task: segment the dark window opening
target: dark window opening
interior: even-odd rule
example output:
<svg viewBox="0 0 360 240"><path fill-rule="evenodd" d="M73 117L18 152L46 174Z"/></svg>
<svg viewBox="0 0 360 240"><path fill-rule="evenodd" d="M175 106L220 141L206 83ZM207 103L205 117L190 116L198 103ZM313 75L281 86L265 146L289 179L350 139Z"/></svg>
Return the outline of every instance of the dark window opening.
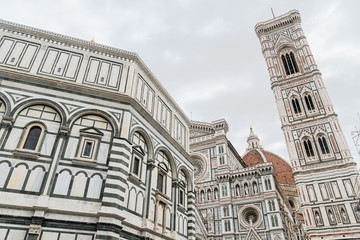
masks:
<svg viewBox="0 0 360 240"><path fill-rule="evenodd" d="M83 154L83 157L91 157L92 148L93 146L93 142L87 141L86 140Z"/></svg>
<svg viewBox="0 0 360 240"><path fill-rule="evenodd" d="M295 114L301 113L301 110L299 102L297 98L295 98L291 100L292 104Z"/></svg>
<svg viewBox="0 0 360 240"><path fill-rule="evenodd" d="M325 138L326 137L320 137L318 140L322 154L326 154L330 153L330 151L328 147L327 142Z"/></svg>
<svg viewBox="0 0 360 240"><path fill-rule="evenodd" d="M42 130L39 126L35 126L30 129L26 140L23 149L35 150L39 140Z"/></svg>
<svg viewBox="0 0 360 240"><path fill-rule="evenodd" d="M184 194L183 190L180 189L179 194L179 203L182 205L184 205Z"/></svg>
<svg viewBox="0 0 360 240"><path fill-rule="evenodd" d="M281 56L283 64L287 75L290 75L289 69L287 63L285 59L285 57L283 54L282 57Z"/></svg>
<svg viewBox="0 0 360 240"><path fill-rule="evenodd" d="M136 157L134 159L133 168L132 172L137 175L139 175L140 161L140 159Z"/></svg>
<svg viewBox="0 0 360 240"><path fill-rule="evenodd" d="M299 72L296 62L295 57L292 51L290 54L290 55L292 62L292 63L294 67L294 69L296 73Z"/></svg>
<svg viewBox="0 0 360 240"><path fill-rule="evenodd" d="M164 192L164 185L163 187L164 179L164 175L163 175L160 173L158 173L157 188L160 192Z"/></svg>
<svg viewBox="0 0 360 240"><path fill-rule="evenodd" d="M290 58L289 54L286 54L286 58L290 71L291 74L294 74L295 72L294 67L293 69L293 65Z"/></svg>
<svg viewBox="0 0 360 240"><path fill-rule="evenodd" d="M311 157L315 156L314 153L311 142L309 141L311 140L306 140L303 142L305 149L305 150L307 157Z"/></svg>
<svg viewBox="0 0 360 240"><path fill-rule="evenodd" d="M315 109L312 99L312 97L308 95L304 97L306 105L308 109L309 110L313 110Z"/></svg>
<svg viewBox="0 0 360 240"><path fill-rule="evenodd" d="M289 53L291 54L287 53L281 56L282 61L285 69L286 75L290 75L299 72L298 66L297 66L295 57L293 52Z"/></svg>

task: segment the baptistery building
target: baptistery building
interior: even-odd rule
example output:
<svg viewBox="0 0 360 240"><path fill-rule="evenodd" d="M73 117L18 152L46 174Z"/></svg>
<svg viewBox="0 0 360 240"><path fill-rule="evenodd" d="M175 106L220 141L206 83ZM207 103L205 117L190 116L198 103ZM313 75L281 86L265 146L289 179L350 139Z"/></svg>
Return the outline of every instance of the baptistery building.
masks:
<svg viewBox="0 0 360 240"><path fill-rule="evenodd" d="M0 240L39 240L146 239L195 239L195 199L193 193L193 161L189 154L189 144L188 137L190 122L188 118L138 56L134 53L1 20L0 25L0 231Z"/></svg>

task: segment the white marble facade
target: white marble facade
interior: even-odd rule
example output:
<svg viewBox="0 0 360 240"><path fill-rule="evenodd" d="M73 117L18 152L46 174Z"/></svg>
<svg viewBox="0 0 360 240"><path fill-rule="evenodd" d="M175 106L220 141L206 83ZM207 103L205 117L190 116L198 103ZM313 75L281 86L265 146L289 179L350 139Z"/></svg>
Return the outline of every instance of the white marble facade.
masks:
<svg viewBox="0 0 360 240"><path fill-rule="evenodd" d="M0 192L0 239L11 240L45 240L72 239L77 240L114 239L195 239L195 218L193 188L193 161L188 153L189 148L188 137L190 121L136 54L129 52L0 20Z"/></svg>

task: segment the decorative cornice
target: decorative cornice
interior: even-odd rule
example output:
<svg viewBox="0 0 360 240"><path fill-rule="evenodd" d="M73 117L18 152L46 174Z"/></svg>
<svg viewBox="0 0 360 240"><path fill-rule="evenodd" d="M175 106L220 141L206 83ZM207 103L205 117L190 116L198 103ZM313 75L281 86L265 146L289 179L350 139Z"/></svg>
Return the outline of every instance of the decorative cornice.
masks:
<svg viewBox="0 0 360 240"><path fill-rule="evenodd" d="M6 32L25 37L51 43L76 49L118 59L132 63L134 63L140 67L147 76L162 93L163 97L173 104L174 109L175 109L188 125L190 125L190 120L187 116L167 91L162 85L152 72L146 65L143 61L136 53L88 41L56 33L35 28L20 24L15 23L0 19L0 31Z"/></svg>
<svg viewBox="0 0 360 240"><path fill-rule="evenodd" d="M292 10L287 13L273 19L263 22L261 22L255 25L255 30L257 34L258 37L263 34L265 34L272 31L285 26L291 25L296 22L301 22L300 14L298 10Z"/></svg>

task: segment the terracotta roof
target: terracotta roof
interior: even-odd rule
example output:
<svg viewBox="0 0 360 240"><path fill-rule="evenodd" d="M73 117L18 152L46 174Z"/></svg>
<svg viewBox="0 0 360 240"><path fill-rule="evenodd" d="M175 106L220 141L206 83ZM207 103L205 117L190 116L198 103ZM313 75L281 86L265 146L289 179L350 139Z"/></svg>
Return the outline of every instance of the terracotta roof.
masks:
<svg viewBox="0 0 360 240"><path fill-rule="evenodd" d="M245 154L242 159L246 164L249 168L250 167L254 166L260 163L264 163L264 161L262 157L258 151L254 150L252 150Z"/></svg>
<svg viewBox="0 0 360 240"><path fill-rule="evenodd" d="M296 185L295 184L294 178L292 174L292 170L289 164L283 159L275 154L272 153L267 151L258 149L258 150L254 149L249 151L243 156L243 161L245 162L248 167L254 166L260 163L264 163L264 159L258 151L261 151L264 156L265 157L267 162L272 162L274 166L275 172L275 176L278 182L284 184Z"/></svg>

